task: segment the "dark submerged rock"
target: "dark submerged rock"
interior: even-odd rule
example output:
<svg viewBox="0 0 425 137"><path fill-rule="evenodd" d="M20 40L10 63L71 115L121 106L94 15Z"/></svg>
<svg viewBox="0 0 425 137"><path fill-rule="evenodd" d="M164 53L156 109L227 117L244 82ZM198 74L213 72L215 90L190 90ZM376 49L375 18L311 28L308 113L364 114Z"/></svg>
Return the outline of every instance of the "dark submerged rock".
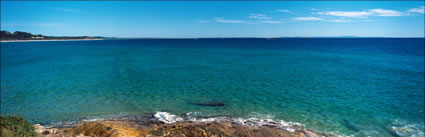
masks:
<svg viewBox="0 0 425 137"><path fill-rule="evenodd" d="M389 128L382 126L380 127L383 129L389 134L394 137L402 137L399 135L394 131Z"/></svg>
<svg viewBox="0 0 425 137"><path fill-rule="evenodd" d="M217 107L223 107L225 104L221 102L211 101L209 102L188 102L191 104L200 106L204 106Z"/></svg>
<svg viewBox="0 0 425 137"><path fill-rule="evenodd" d="M356 132L360 132L361 131L360 127L356 124L346 119L343 119L343 120L342 124L346 127Z"/></svg>

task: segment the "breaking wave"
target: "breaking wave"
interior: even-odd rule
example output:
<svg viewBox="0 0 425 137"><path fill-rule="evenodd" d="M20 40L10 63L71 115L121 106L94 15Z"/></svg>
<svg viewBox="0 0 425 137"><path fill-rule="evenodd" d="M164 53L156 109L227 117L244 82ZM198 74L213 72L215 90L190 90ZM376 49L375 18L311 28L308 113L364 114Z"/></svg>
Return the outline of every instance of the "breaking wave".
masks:
<svg viewBox="0 0 425 137"><path fill-rule="evenodd" d="M175 115L169 114L171 113L163 112L158 112L154 114L154 117L158 119L157 120L161 121L165 123L174 123L179 121L183 121L183 118L179 117Z"/></svg>
<svg viewBox="0 0 425 137"><path fill-rule="evenodd" d="M156 119L165 123L172 123L181 121L202 122L231 122L235 124L251 126L255 127L259 127L263 126L277 128L285 130L291 132L300 131L304 131L307 129L303 128L303 124L292 122L288 122L281 120L275 120L271 119L271 116L262 116L266 118L262 118L258 117L245 118L219 117L203 118L199 118L197 117L198 113L196 112L192 112L186 113L186 117L179 117L175 115L165 112L158 112L153 115Z"/></svg>
<svg viewBox="0 0 425 137"><path fill-rule="evenodd" d="M344 135L340 133L327 131L328 132L318 132L311 129L307 129L303 124L295 122L290 122L276 119L275 120L273 116L255 113L250 114L245 117L239 117L217 116L207 117L199 112L192 112L186 113L182 115L176 115L166 112L157 112L152 114L142 115L132 115L110 116L93 118L85 118L63 121L59 121L46 123L42 125L48 128L53 127L73 127L77 124L81 122L106 121L104 120L122 120L141 121L142 123L147 120L164 122L168 124L171 123L188 121L193 122L230 122L234 124L250 126L255 128L262 127L266 127L277 128L291 132L302 132L308 135L309 133L324 136L337 136L339 137L348 136L352 137L357 136L382 136L382 133L374 130L369 129L364 129L358 132L351 135ZM413 124L408 122L404 120L396 119L389 125L381 128L387 133L385 136L415 137L424 137L424 125L418 124Z"/></svg>
<svg viewBox="0 0 425 137"><path fill-rule="evenodd" d="M391 130L392 131L399 136L404 137L424 137L424 132L425 128L423 124L412 124L407 122L407 121L396 119L397 120L393 120L390 131Z"/></svg>

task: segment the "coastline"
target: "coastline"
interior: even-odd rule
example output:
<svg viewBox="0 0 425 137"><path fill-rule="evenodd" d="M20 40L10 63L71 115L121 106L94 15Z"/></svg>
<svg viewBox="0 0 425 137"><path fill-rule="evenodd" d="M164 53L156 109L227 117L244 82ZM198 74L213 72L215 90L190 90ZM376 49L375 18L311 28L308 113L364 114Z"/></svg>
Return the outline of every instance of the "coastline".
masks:
<svg viewBox="0 0 425 137"><path fill-rule="evenodd" d="M304 128L300 125L283 124L278 122L265 119L255 121L248 119L243 120L241 119L219 117L215 118L191 119L183 118L164 112L158 112L154 114L142 116L130 116L102 119L93 119L81 120L68 125L65 123L61 123L58 125L52 126L36 124L34 126L36 132L42 136L47 137L54 137L58 136L71 137L85 137L89 136L104 137L141 137L164 136L210 137L240 137L238 136L252 137L322 137L327 135L315 132Z"/></svg>
<svg viewBox="0 0 425 137"><path fill-rule="evenodd" d="M0 42L35 42L50 41L81 41L96 40L104 40L102 39L47 39L45 40L1 40Z"/></svg>

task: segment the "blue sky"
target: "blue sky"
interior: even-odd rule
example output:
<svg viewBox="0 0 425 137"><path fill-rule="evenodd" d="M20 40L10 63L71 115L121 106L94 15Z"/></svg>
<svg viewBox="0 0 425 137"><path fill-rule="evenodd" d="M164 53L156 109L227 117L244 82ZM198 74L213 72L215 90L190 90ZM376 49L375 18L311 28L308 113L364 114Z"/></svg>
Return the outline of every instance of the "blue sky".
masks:
<svg viewBox="0 0 425 137"><path fill-rule="evenodd" d="M424 1L299 1L268 1L264 2L254 1L181 1L171 2L161 1L157 2L151 1L85 1L40 1L36 2L26 1L1 1L1 29L11 31L24 31L39 34L59 36L75 36L82 35L120 37L142 37L175 38L218 37L287 37L304 36L308 37L323 36L402 37L424 37Z"/></svg>

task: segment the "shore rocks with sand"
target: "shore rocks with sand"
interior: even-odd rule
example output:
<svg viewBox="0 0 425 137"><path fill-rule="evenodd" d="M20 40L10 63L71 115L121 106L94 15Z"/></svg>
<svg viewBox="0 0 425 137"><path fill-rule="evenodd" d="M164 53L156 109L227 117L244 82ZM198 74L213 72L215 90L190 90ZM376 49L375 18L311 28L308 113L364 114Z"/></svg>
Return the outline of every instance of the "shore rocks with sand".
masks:
<svg viewBox="0 0 425 137"><path fill-rule="evenodd" d="M131 121L96 121L92 122L86 122L78 124L75 128L45 128L40 125L34 125L37 131L41 136L50 137L83 137L87 136L92 137L318 137L323 135L308 131L299 131L291 132L276 128L270 127L254 127L236 124L231 122L187 122L189 121L172 123L168 124L160 122L152 122L142 125L137 122Z"/></svg>

